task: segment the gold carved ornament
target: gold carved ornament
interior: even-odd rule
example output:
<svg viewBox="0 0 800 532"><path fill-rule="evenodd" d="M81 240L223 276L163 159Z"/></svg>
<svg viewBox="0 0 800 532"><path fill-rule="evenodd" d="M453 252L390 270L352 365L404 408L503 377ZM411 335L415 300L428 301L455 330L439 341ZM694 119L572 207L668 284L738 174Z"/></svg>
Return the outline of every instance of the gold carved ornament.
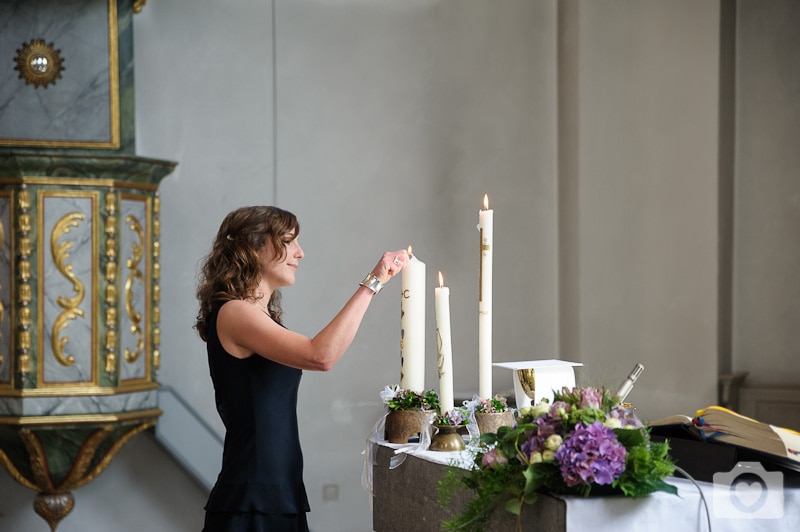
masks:
<svg viewBox="0 0 800 532"><path fill-rule="evenodd" d="M112 375L117 369L116 340L117 315L115 286L117 275L116 248L116 194L111 190L106 196L106 211L107 215L105 228L106 240L106 258L105 279L108 284L105 298L106 308L105 323L106 327L105 346L106 353L105 360L105 372Z"/></svg>
<svg viewBox="0 0 800 532"><path fill-rule="evenodd" d="M61 73L64 69L62 65L63 60L60 56L60 50L53 49L53 43L46 44L44 40L31 39L30 43L23 43L22 48L16 50L17 54L15 58L17 65L13 68L19 72L19 78L24 79L26 85L33 84L37 90L40 85L46 89L50 84L55 85L56 79L61 78Z"/></svg>
<svg viewBox="0 0 800 532"><path fill-rule="evenodd" d="M132 243L132 257L126 261L126 265L130 272L125 283L125 305L126 311L131 322L130 333L137 336L136 347L135 351L125 348L124 355L125 359L128 363L132 363L136 361L142 353L144 346L144 335L140 325L143 317L141 313L137 312L133 305L134 294L133 289L134 280L144 285L144 277L139 267L142 258L144 246L144 233L141 224L136 217L132 215L128 215L125 220L129 227L136 235L140 243Z"/></svg>
<svg viewBox="0 0 800 532"><path fill-rule="evenodd" d="M64 215L55 225L51 237L51 251L55 265L62 274L72 282L76 294L73 298L58 297L57 302L64 310L56 319L52 328L51 343L54 355L58 362L65 366L72 366L75 360L72 355L65 356L64 348L69 339L68 335L60 338L58 334L69 325L68 320L73 320L84 316L83 310L78 308L83 300L85 293L84 284L73 274L73 265L66 263L73 243L68 241L59 244L59 239L70 232L72 227L77 227L85 217L83 213L75 212Z"/></svg>
<svg viewBox="0 0 800 532"><path fill-rule="evenodd" d="M18 362L18 371L23 377L31 372L31 359L28 353L31 347L31 333L30 328L32 323L30 306L32 299L32 292L29 279L21 278L17 288L17 295L19 306L20 324L17 332ZM31 230L30 217L27 213L31 204L30 193L24 183L17 196L18 208L20 212L17 221L17 227L20 235L19 242L19 263L20 271L30 271L30 263L28 259L32 252L32 242L29 235Z"/></svg>
<svg viewBox="0 0 800 532"><path fill-rule="evenodd" d="M39 438L30 429L21 429L19 433L29 455L31 467L31 479L24 476L4 453L0 450L0 461L16 481L29 489L53 492L62 492L76 489L89 483L103 471L122 447L134 435L155 425L152 420L133 427L110 447L101 458L90 470L89 466L96 460L95 454L98 449L115 428L111 425L99 428L89 435L78 450L78 454L68 476L58 485L54 485L48 471L45 450Z"/></svg>

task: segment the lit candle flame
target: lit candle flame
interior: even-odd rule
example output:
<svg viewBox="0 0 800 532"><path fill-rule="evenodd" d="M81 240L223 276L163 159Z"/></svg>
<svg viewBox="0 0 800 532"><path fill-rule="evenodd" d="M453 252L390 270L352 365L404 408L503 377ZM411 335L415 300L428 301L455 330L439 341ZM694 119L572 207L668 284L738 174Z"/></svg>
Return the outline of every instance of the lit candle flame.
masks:
<svg viewBox="0 0 800 532"><path fill-rule="evenodd" d="M410 244L407 249L407 254L408 252L409 257L413 256L412 247Z"/></svg>
<svg viewBox="0 0 800 532"><path fill-rule="evenodd" d="M438 272L439 282L440 288L443 288L443 276L441 271Z"/></svg>
<svg viewBox="0 0 800 532"><path fill-rule="evenodd" d="M485 194L484 197L483 202L484 210L488 210L488 194Z"/></svg>

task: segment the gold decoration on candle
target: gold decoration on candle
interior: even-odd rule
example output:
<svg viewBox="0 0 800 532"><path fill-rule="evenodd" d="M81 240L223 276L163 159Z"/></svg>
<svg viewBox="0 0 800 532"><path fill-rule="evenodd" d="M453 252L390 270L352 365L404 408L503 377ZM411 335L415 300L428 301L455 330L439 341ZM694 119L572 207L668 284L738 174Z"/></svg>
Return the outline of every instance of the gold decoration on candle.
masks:
<svg viewBox="0 0 800 532"><path fill-rule="evenodd" d="M156 348L153 352L153 362L154 368L159 369L160 367L160 350Z"/></svg>
<svg viewBox="0 0 800 532"><path fill-rule="evenodd" d="M141 354L144 348L144 335L140 325L143 317L141 313L136 310L133 303L134 296L133 287L135 281L142 285L144 281L144 277L139 267L142 257L144 245L144 234L141 223L134 215L128 215L126 219L129 229L135 233L138 239L138 243L132 243L132 256L126 262L126 266L130 272L125 283L125 306L127 314L131 322L130 328L130 332L137 337L135 352L126 347L124 351L125 360L129 363L135 362Z"/></svg>
<svg viewBox="0 0 800 532"><path fill-rule="evenodd" d="M482 225L479 229L479 301L483 301L483 286L484 266L482 258L484 251L489 251L492 247L484 242L483 226ZM488 210L488 194L485 194L483 201L484 210Z"/></svg>
<svg viewBox="0 0 800 532"><path fill-rule="evenodd" d="M85 287L73 272L73 265L66 262L69 257L69 252L74 242L66 241L59 244L59 239L66 234L70 233L72 227L78 227L85 218L84 213L74 212L64 216L55 224L50 241L52 258L58 270L68 279L72 282L75 296L68 298L60 296L56 298L57 304L65 310L54 321L51 334L51 344L54 356L59 363L65 366L72 366L75 360L73 355L65 355L64 348L69 340L68 336L59 338L59 334L69 325L68 320L73 320L84 316L84 311L78 307L84 299Z"/></svg>

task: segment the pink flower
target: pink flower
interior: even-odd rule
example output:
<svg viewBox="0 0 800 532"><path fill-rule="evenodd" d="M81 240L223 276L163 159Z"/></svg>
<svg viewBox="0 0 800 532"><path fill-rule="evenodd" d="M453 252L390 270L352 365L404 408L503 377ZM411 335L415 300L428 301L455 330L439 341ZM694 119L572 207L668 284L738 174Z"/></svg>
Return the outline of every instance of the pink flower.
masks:
<svg viewBox="0 0 800 532"><path fill-rule="evenodd" d="M506 455L501 451L497 449L492 449L484 454L481 460L482 467L498 468L508 464L508 459Z"/></svg>
<svg viewBox="0 0 800 532"><path fill-rule="evenodd" d="M600 408L602 404L602 392L595 388L582 388L580 391L580 399L579 408L583 409L588 408Z"/></svg>

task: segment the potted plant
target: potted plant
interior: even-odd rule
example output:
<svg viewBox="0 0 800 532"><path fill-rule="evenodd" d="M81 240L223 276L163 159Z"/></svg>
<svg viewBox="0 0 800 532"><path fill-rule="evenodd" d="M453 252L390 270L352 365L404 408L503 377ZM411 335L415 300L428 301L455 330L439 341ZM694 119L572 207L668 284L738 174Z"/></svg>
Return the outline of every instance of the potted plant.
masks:
<svg viewBox="0 0 800 532"><path fill-rule="evenodd" d="M437 415L434 420L434 425L436 429L436 433L431 442L429 449L435 451L443 451L447 452L460 451L465 448L464 442L458 430L468 422L469 412L467 408L463 407L457 407L449 411Z"/></svg>
<svg viewBox="0 0 800 532"><path fill-rule="evenodd" d="M495 395L493 398L479 400L475 406L475 418L480 434L497 432L497 429L502 426L512 426L514 422L513 415L507 403L507 399L500 395Z"/></svg>
<svg viewBox="0 0 800 532"><path fill-rule="evenodd" d="M391 443L408 443L409 438L420 433L427 417L433 414L439 407L439 401L438 394L433 390L421 393L406 389L401 389L396 385L391 387L387 386L381 395L385 404L389 411L385 421L385 438Z"/></svg>

